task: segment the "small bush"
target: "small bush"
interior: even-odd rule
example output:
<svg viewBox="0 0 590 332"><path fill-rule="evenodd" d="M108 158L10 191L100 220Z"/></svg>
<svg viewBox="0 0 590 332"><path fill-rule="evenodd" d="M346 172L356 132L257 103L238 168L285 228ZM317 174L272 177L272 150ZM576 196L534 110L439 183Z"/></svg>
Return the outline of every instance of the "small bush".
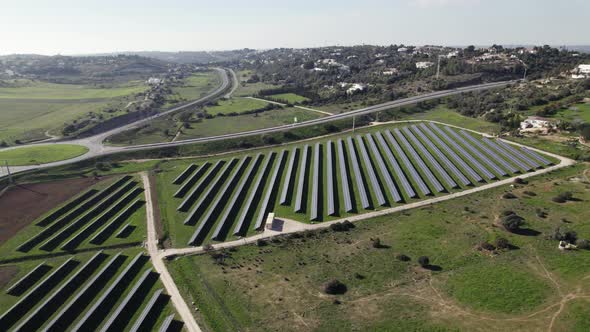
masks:
<svg viewBox="0 0 590 332"><path fill-rule="evenodd" d="M585 239L581 239L576 241L576 247L577 245L578 249L589 250L590 248L590 241L589 241Z"/></svg>
<svg viewBox="0 0 590 332"><path fill-rule="evenodd" d="M564 203L568 201L573 200L573 194L570 192L563 192L554 197L552 200L557 203Z"/></svg>
<svg viewBox="0 0 590 332"><path fill-rule="evenodd" d="M330 225L330 229L335 232L345 232L355 227L350 221L346 220L343 222L338 222Z"/></svg>
<svg viewBox="0 0 590 332"><path fill-rule="evenodd" d="M380 249L378 248L384 248L384 246L381 242L380 238L376 237L378 238L371 238L372 246L374 248Z"/></svg>
<svg viewBox="0 0 590 332"><path fill-rule="evenodd" d="M516 178L514 181L514 183L519 184L523 184L523 185L528 183L527 181L521 178Z"/></svg>
<svg viewBox="0 0 590 332"><path fill-rule="evenodd" d="M534 192L530 191L524 191L523 193L526 195L534 197L535 196L536 196L538 195Z"/></svg>
<svg viewBox="0 0 590 332"><path fill-rule="evenodd" d="M262 239L258 239L256 243L258 247L263 247L268 245L268 242L266 240Z"/></svg>
<svg viewBox="0 0 590 332"><path fill-rule="evenodd" d="M337 280L332 280L330 281L324 285L324 290L326 294L335 295L342 294L346 293L347 289L347 286L343 283Z"/></svg>
<svg viewBox="0 0 590 332"><path fill-rule="evenodd" d="M509 242L506 238L500 237L495 240L495 244L496 248L501 249L507 249L510 247L510 243Z"/></svg>
<svg viewBox="0 0 590 332"><path fill-rule="evenodd" d="M410 261L411 259L410 257L404 254L399 254L395 257L399 260L405 262Z"/></svg>
<svg viewBox="0 0 590 332"><path fill-rule="evenodd" d="M502 225L507 231L512 232L518 231L523 224L524 226L524 218L515 214L511 214L505 216L501 218L501 223Z"/></svg>
<svg viewBox="0 0 590 332"><path fill-rule="evenodd" d="M479 246L480 250L493 251L497 248L492 244L486 241L479 244Z"/></svg>
<svg viewBox="0 0 590 332"><path fill-rule="evenodd" d="M429 258L426 256L421 256L420 258L419 256L418 263L419 263L421 267L425 268L429 266L430 264Z"/></svg>
<svg viewBox="0 0 590 332"><path fill-rule="evenodd" d="M512 193L509 192L504 194L503 193L502 198L507 199L515 199L518 197Z"/></svg>

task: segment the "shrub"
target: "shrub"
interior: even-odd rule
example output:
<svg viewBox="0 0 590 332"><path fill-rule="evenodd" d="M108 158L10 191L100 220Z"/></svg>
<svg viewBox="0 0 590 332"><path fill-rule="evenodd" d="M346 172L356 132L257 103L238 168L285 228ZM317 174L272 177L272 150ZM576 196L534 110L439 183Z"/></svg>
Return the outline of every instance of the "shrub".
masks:
<svg viewBox="0 0 590 332"><path fill-rule="evenodd" d="M346 293L347 289L347 286L343 283L337 280L331 280L324 285L324 290L326 294L335 295L342 294Z"/></svg>
<svg viewBox="0 0 590 332"><path fill-rule="evenodd" d="M590 241L589 241L585 239L581 239L581 240L576 241L576 245L578 248L579 249L589 250L590 248Z"/></svg>
<svg viewBox="0 0 590 332"><path fill-rule="evenodd" d="M525 191L523 192L525 195L532 196L536 196L536 193L535 193L531 191Z"/></svg>
<svg viewBox="0 0 590 332"><path fill-rule="evenodd" d="M494 245L486 241L479 244L480 251L481 250L493 251L497 248Z"/></svg>
<svg viewBox="0 0 590 332"><path fill-rule="evenodd" d="M514 181L514 183L519 184L526 184L529 183L525 180L521 178L516 178Z"/></svg>
<svg viewBox="0 0 590 332"><path fill-rule="evenodd" d="M395 257L399 260L405 262L410 261L411 259L410 257L404 254L399 254Z"/></svg>
<svg viewBox="0 0 590 332"><path fill-rule="evenodd" d="M420 258L419 256L418 263L419 263L421 267L425 268L429 266L430 264L429 258L426 256L421 256Z"/></svg>
<svg viewBox="0 0 590 332"><path fill-rule="evenodd" d="M385 247L384 246L381 242L380 238L376 237L378 238L371 238L372 246L373 248L377 248L377 249L381 248Z"/></svg>
<svg viewBox="0 0 590 332"><path fill-rule="evenodd" d="M518 197L512 193L508 192L504 194L503 193L502 198L507 199L515 199Z"/></svg>
<svg viewBox="0 0 590 332"><path fill-rule="evenodd" d="M555 202L560 203L564 203L573 199L573 194L570 192L564 192L559 194L551 200L553 200Z"/></svg>
<svg viewBox="0 0 590 332"><path fill-rule="evenodd" d="M345 222L338 222L330 225L330 229L335 232L344 232L348 231L353 228L355 228L354 224L347 220L343 221Z"/></svg>
<svg viewBox="0 0 590 332"><path fill-rule="evenodd" d="M263 247L268 245L268 242L266 240L262 239L258 239L256 243L258 247Z"/></svg>
<svg viewBox="0 0 590 332"><path fill-rule="evenodd" d="M524 218L515 214L511 214L501 218L501 223L502 225L507 231L512 232L518 231L523 224L524 226Z"/></svg>
<svg viewBox="0 0 590 332"><path fill-rule="evenodd" d="M509 242L506 238L500 237L495 240L495 244L496 248L501 249L507 249L510 247L510 243Z"/></svg>
<svg viewBox="0 0 590 332"><path fill-rule="evenodd" d="M97 163L96 164L96 169L100 171L107 171L111 170L111 165L109 163L103 162L99 162Z"/></svg>

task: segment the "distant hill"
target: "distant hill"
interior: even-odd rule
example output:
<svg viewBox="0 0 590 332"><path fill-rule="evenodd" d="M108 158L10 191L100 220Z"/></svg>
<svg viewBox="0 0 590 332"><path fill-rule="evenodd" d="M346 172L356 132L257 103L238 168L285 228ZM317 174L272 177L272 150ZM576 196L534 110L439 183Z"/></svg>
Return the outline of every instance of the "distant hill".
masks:
<svg viewBox="0 0 590 332"><path fill-rule="evenodd" d="M173 52L151 51L124 52L101 54L95 54L90 56L112 56L116 54L130 55L134 55L151 58L167 62L171 62L183 64L205 64L225 62L238 60L242 56L254 53L257 51L250 49L244 49L240 50L220 51L187 51Z"/></svg>
<svg viewBox="0 0 590 332"><path fill-rule="evenodd" d="M170 62L164 61L158 59L134 55L85 56L49 56L26 54L24 55L14 55L0 56L0 78L31 78L64 83L77 82L96 82L118 80L141 79L153 75L165 73L171 66Z"/></svg>

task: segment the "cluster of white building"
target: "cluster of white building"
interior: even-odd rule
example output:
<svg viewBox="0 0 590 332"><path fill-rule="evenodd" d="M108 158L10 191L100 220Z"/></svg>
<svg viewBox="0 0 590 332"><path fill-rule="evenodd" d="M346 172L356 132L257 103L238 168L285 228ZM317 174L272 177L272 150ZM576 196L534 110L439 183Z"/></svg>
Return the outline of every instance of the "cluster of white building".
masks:
<svg viewBox="0 0 590 332"><path fill-rule="evenodd" d="M572 72L572 78L577 79L581 79L590 78L590 64L579 64Z"/></svg>

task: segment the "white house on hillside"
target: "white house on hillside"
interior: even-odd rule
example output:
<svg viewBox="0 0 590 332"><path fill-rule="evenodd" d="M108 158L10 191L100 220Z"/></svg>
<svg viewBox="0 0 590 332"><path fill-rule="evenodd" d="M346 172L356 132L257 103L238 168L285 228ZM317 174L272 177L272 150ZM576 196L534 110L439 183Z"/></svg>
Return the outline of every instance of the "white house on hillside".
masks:
<svg viewBox="0 0 590 332"><path fill-rule="evenodd" d="M424 61L420 62L416 62L416 68L421 69L425 69L430 67L434 65L434 63L432 62L427 61Z"/></svg>
<svg viewBox="0 0 590 332"><path fill-rule="evenodd" d="M530 116L522 122L521 121L520 126L521 130L532 129L546 129L555 128L556 126L554 119L547 118L536 116Z"/></svg>
<svg viewBox="0 0 590 332"><path fill-rule="evenodd" d="M590 64L581 64L572 71L572 78L577 79L590 78Z"/></svg>

